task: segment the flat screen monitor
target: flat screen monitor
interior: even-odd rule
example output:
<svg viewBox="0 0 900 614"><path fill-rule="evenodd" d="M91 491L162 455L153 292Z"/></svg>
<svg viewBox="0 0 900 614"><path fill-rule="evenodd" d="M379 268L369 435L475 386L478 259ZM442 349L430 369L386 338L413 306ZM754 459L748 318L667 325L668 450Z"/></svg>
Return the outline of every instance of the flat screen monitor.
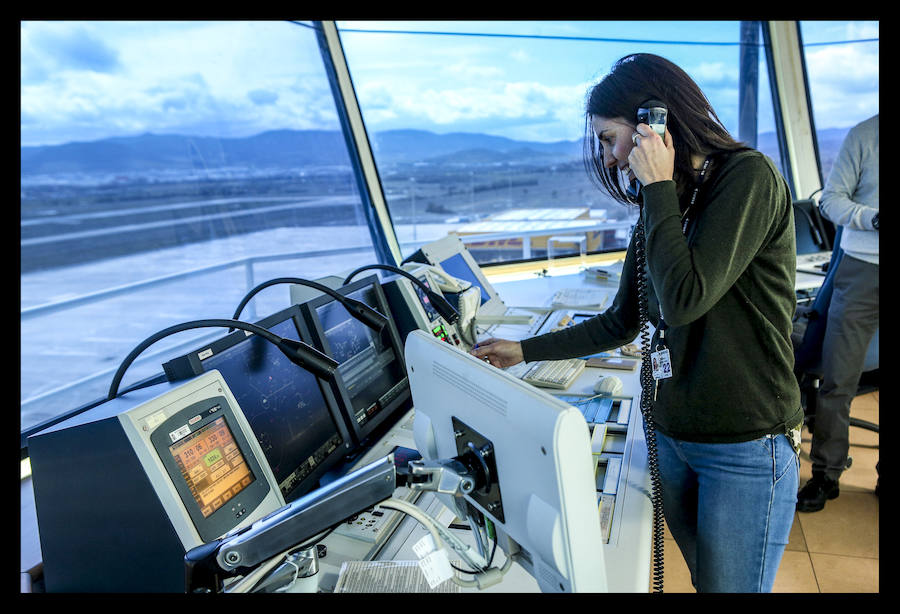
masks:
<svg viewBox="0 0 900 614"><path fill-rule="evenodd" d="M293 500L317 486L319 478L342 460L351 450L352 441L329 385L293 363L273 344L255 335L247 336L242 329L196 352L203 372L215 369L222 374L256 436L286 502ZM298 306L294 305L255 323L279 336L309 343L300 333L299 323L302 317Z"/></svg>
<svg viewBox="0 0 900 614"><path fill-rule="evenodd" d="M506 307L496 290L489 282L474 258L459 237L455 235L449 235L439 240L425 245L420 248L422 254L429 264L440 267L449 275L470 282L481 290L481 300L479 308L480 313L488 315L501 315L505 313Z"/></svg>
<svg viewBox="0 0 900 614"><path fill-rule="evenodd" d="M517 561L531 574L543 592L603 592L607 590L602 534L588 427L580 410L502 371L421 331L412 331L407 337L405 350L415 411L414 436L418 452L427 460L452 459L479 449L488 479L464 498L491 522L499 535L498 544L509 554L518 550ZM460 509L449 496L441 495L452 509Z"/></svg>
<svg viewBox="0 0 900 614"><path fill-rule="evenodd" d="M403 357L403 346L377 275L372 275L341 287L337 291L343 295L366 304L388 318L387 324L379 333L351 316L342 304L331 296L323 295L300 305L314 346L340 363L332 386L351 432L359 444L381 425L396 419L411 406L408 380Z"/></svg>

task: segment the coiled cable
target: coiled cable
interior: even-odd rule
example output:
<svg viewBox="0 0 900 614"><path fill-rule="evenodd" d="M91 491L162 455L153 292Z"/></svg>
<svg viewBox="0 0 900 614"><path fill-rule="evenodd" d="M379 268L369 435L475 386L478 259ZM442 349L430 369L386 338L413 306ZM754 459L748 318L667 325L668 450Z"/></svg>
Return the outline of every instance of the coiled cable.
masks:
<svg viewBox="0 0 900 614"><path fill-rule="evenodd" d="M651 496L653 520L652 529L653 567L652 574L654 592L663 592L664 562L664 520L661 496L661 487L655 427L652 412L656 384L651 370L648 295L648 284L646 274L646 249L643 216L641 215L635 227L633 239L635 247L636 265L636 283L640 326L641 354L642 358L640 372L641 394L640 407L643 418L648 463L651 485Z"/></svg>

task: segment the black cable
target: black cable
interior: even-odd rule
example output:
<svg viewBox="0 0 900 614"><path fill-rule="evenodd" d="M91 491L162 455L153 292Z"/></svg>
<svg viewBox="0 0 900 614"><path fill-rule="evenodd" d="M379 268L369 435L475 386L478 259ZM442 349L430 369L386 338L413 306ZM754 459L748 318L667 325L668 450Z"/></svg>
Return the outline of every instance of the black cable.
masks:
<svg viewBox="0 0 900 614"><path fill-rule="evenodd" d="M643 416L645 437L647 448L647 459L650 475L653 522L652 529L653 559L653 586L655 592L663 592L664 562L664 520L661 496L661 487L655 428L652 411L656 383L651 370L648 301L648 285L645 268L646 258L646 248L643 217L640 214L633 238L635 244L637 291L640 323L641 353L642 357L640 373L641 393L640 409Z"/></svg>
<svg viewBox="0 0 900 614"><path fill-rule="evenodd" d="M349 274L344 280L343 285L348 284L353 277L360 272L371 269L380 269L399 274L413 282L423 290L428 297L432 305L445 320L450 324L455 324L459 319L459 314L445 298L431 289L422 281L410 273L401 268L389 265L375 264L370 264L358 268Z"/></svg>
<svg viewBox="0 0 900 614"><path fill-rule="evenodd" d="M259 291L274 285L286 283L298 284L314 288L330 296L342 304L352 316L377 331L381 331L387 324L387 318L376 310L361 302L342 295L332 288L320 283L297 277L282 277L269 280L258 285L249 291L240 302L234 313L232 319L237 320L244 307Z"/></svg>
<svg viewBox="0 0 900 614"><path fill-rule="evenodd" d="M331 358L305 343L283 338L260 326L230 319L207 319L187 322L171 326L152 335L136 346L122 362L114 376L106 400L111 400L118 396L118 387L125 372L138 355L154 343L169 335L191 329L208 327L237 328L254 333L274 344L293 362L302 368L309 369L327 379L332 377L338 363Z"/></svg>
<svg viewBox="0 0 900 614"><path fill-rule="evenodd" d="M498 543L496 532L492 531L494 533L493 538L493 543L490 556L486 565L484 569L489 569L493 562L497 547ZM477 571L473 571L462 569L451 563L450 562L450 566L454 569L461 572L472 575L476 575L483 572Z"/></svg>
<svg viewBox="0 0 900 614"><path fill-rule="evenodd" d="M125 394L154 385L168 381L165 373L164 373L145 381L138 382L129 387L128 387L121 391L121 394Z"/></svg>

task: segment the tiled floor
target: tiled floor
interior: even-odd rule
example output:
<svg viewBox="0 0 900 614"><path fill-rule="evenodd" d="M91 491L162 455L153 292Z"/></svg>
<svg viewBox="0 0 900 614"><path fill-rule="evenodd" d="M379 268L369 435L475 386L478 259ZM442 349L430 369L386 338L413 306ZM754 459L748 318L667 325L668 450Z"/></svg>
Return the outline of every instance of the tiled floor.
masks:
<svg viewBox="0 0 900 614"><path fill-rule="evenodd" d="M851 426L850 434L852 466L842 474L840 482L840 497L828 502L823 510L813 513L796 513L788 545L781 562L773 589L777 593L879 593L879 502L874 490L877 476L875 466L879 456L879 433ZM664 591L674 593L694 592L686 565L670 533L666 530L664 549ZM879 424L879 397L876 391L856 398L851 406L851 417ZM809 454L811 435L804 426L801 445L800 486L804 485L811 476Z"/></svg>

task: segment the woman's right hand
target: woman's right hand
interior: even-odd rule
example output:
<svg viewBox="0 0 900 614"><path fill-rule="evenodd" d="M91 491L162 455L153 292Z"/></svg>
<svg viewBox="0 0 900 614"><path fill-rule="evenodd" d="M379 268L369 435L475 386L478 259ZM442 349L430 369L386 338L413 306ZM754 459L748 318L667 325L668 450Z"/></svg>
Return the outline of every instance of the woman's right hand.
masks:
<svg viewBox="0 0 900 614"><path fill-rule="evenodd" d="M476 344L470 352L474 356L487 361L492 365L499 368L503 368L517 364L524 360L521 344L517 341L513 341L494 338L490 338Z"/></svg>

